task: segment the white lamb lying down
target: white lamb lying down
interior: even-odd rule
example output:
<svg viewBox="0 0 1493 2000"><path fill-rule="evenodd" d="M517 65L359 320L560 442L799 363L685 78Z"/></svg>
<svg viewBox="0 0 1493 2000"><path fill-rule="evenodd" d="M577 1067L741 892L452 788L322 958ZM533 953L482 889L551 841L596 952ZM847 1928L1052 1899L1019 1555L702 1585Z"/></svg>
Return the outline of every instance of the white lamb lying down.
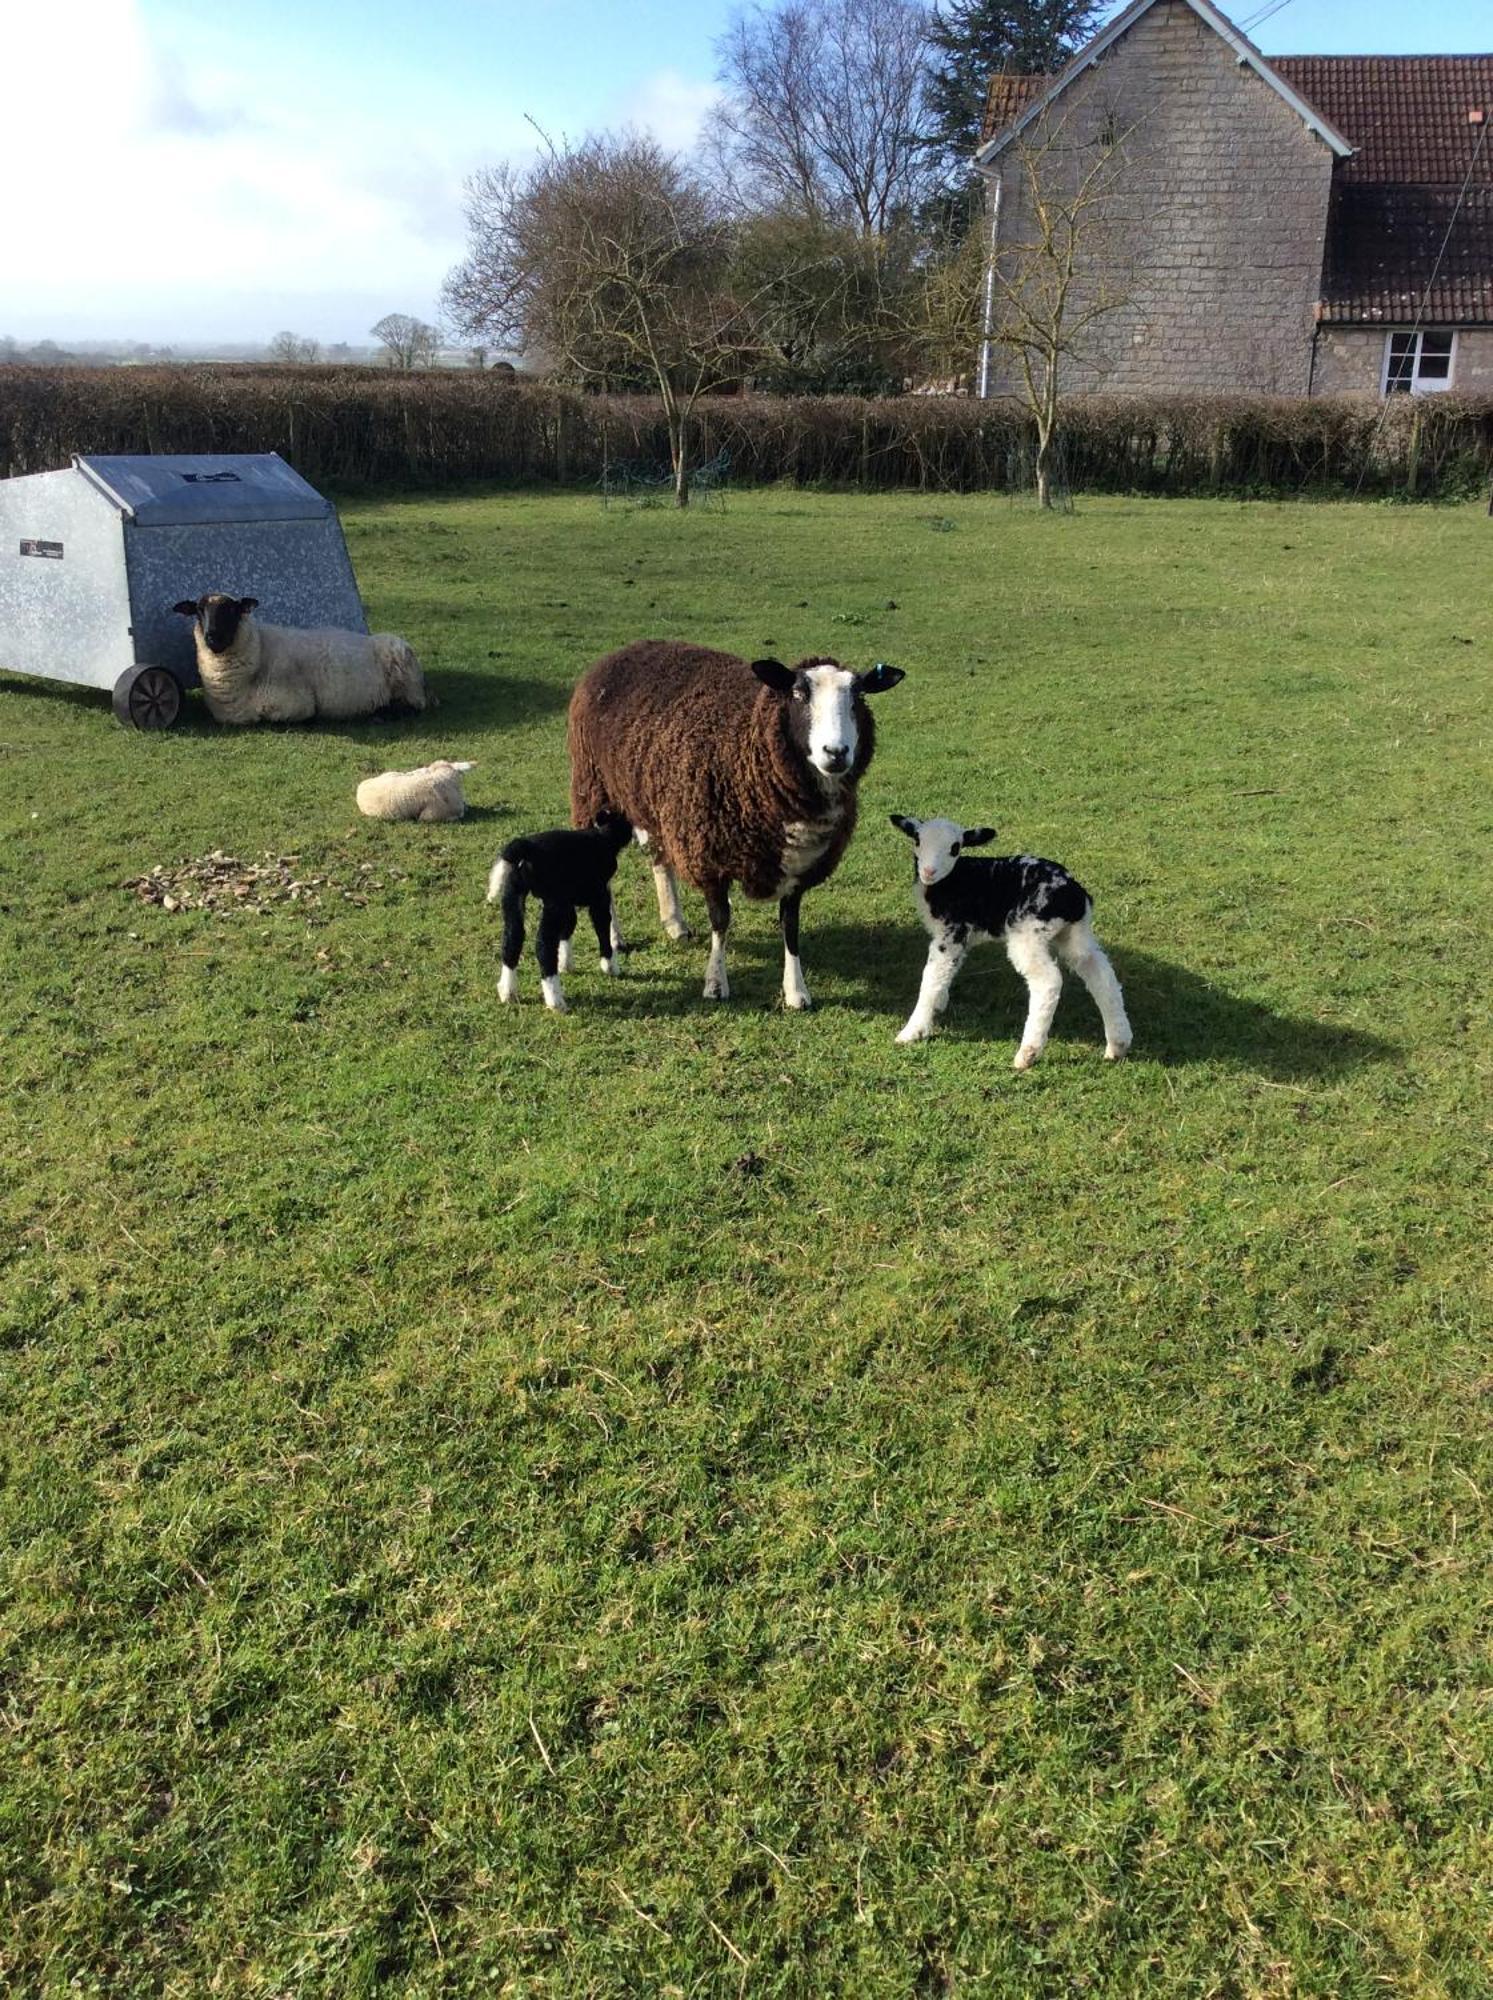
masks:
<svg viewBox="0 0 1493 2000"><path fill-rule="evenodd" d="M301 629L259 623L252 615L258 600L211 593L197 600L176 603L175 612L193 618L198 668L208 708L217 721L233 724L357 718L398 703L418 711L431 704L417 657L406 641L395 634L366 634L333 628Z"/></svg>
<svg viewBox="0 0 1493 2000"><path fill-rule="evenodd" d="M466 810L462 787L462 774L475 767L471 761L442 760L407 771L388 771L364 780L357 786L356 799L359 810L367 816L385 820L445 821L462 819Z"/></svg>

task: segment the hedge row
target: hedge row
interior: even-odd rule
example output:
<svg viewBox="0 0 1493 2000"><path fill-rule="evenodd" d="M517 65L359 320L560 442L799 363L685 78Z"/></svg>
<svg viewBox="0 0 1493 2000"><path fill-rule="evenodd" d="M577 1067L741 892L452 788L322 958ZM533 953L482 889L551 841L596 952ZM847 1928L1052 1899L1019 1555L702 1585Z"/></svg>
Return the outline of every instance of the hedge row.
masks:
<svg viewBox="0 0 1493 2000"><path fill-rule="evenodd" d="M363 369L120 368L50 370L0 366L0 468L12 475L64 465L71 453L279 451L315 483L433 485L473 479L516 484L596 485L625 465L666 466L667 440L658 404L647 397L592 396L546 385L514 384L480 373L400 376ZM1493 474L1493 399L1281 399L1242 395L1202 397L1091 397L1072 400L1065 415L1062 471L1073 489L1178 494L1336 492L1451 497L1481 490ZM1019 404L910 395L886 399L726 397L699 406L699 456L728 452L734 481L932 490L1022 489L1029 484L1034 445L1031 422Z"/></svg>

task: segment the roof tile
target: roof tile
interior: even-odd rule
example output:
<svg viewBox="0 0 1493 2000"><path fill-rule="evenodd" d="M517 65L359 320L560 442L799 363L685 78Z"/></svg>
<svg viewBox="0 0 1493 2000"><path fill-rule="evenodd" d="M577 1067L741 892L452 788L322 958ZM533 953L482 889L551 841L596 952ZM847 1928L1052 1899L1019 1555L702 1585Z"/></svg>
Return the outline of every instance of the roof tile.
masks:
<svg viewBox="0 0 1493 2000"><path fill-rule="evenodd" d="M1477 152L1479 139L1493 123L1493 56L1269 56L1270 66L1350 141L1356 151L1336 169L1343 184L1389 183L1460 186ZM1493 139L1484 138L1474 177L1477 183L1493 187ZM1469 122L1468 112L1482 110L1482 123Z"/></svg>

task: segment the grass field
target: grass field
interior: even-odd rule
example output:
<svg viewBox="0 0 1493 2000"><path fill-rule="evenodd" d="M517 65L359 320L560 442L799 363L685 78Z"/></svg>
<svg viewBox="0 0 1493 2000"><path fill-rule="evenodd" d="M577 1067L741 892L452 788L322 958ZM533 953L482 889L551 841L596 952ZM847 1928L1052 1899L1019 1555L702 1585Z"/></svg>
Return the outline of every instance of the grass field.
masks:
<svg viewBox="0 0 1493 2000"><path fill-rule="evenodd" d="M47 1995L1486 1995L1492 1989L1488 1262L1491 524L1477 511L1110 501L1057 521L989 500L763 493L687 518L560 497L357 502L345 521L372 618L416 642L444 705L415 724L141 737L117 729L103 697L0 681L0 1986ZM569 1017L498 1007L486 870L502 838L565 817L564 703L582 667L625 638L678 631L741 650L897 662L855 845L804 913L811 1016L783 1013L772 910L739 906L728 1009L700 1000L704 949L658 936L646 868L625 860L620 901L642 944L611 983L580 953ZM1071 985L1042 1065L1011 1074L1022 992L991 950L970 961L938 1040L897 1049L924 951L892 809L995 821L1009 847L1056 854L1091 887L1137 1030L1134 1060L1107 1066L1089 1001ZM320 900L228 915L143 905L126 881L212 850L291 855ZM443 752L478 758L463 825L389 827L355 815L358 776Z"/></svg>

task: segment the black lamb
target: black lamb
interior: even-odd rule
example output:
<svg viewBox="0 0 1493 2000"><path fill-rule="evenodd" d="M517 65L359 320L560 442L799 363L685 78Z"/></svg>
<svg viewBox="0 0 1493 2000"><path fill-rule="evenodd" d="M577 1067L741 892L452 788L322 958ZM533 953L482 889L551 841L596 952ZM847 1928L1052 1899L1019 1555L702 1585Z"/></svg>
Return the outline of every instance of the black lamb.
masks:
<svg viewBox="0 0 1493 2000"><path fill-rule="evenodd" d="M542 910L535 944L545 1005L555 1011L567 1011L559 975L570 967L570 942L582 906L588 911L598 939L603 973L616 977L618 940L610 887L620 853L632 837L631 821L618 812L603 809L587 829L558 829L514 838L503 848L489 876L487 901L501 904L503 916L502 969L498 986L501 1001L517 1000L517 967L523 950L525 908L529 895L538 896Z"/></svg>

